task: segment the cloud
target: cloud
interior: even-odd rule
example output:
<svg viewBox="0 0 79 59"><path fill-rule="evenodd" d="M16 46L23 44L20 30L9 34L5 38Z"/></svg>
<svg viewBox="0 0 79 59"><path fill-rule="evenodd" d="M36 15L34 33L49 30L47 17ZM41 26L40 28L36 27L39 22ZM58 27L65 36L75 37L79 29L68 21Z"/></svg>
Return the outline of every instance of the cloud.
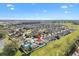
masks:
<svg viewBox="0 0 79 59"><path fill-rule="evenodd" d="M14 7L14 5L10 4L5 5L8 7Z"/></svg>
<svg viewBox="0 0 79 59"><path fill-rule="evenodd" d="M6 4L7 8L11 9L9 10L14 10L15 8L16 7L12 4L7 4L7 6Z"/></svg>
<svg viewBox="0 0 79 59"><path fill-rule="evenodd" d="M11 7L10 10L14 10L16 8Z"/></svg>
<svg viewBox="0 0 79 59"><path fill-rule="evenodd" d="M65 5L64 5L62 6L61 7L61 8L66 9L69 7Z"/></svg>

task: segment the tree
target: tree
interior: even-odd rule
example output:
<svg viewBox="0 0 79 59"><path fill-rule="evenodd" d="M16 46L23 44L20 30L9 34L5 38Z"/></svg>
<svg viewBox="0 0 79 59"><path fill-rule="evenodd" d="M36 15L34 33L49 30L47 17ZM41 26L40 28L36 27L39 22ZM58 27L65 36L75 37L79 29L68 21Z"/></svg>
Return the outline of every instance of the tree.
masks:
<svg viewBox="0 0 79 59"><path fill-rule="evenodd" d="M13 39L8 36L6 36L6 38L4 40L5 45L3 49L3 53L2 51L1 55L11 56L14 56L18 50L20 46L20 40L18 39Z"/></svg>
<svg viewBox="0 0 79 59"><path fill-rule="evenodd" d="M11 56L15 55L15 54L17 50L11 45L6 45L3 50L2 56L3 55L7 56Z"/></svg>

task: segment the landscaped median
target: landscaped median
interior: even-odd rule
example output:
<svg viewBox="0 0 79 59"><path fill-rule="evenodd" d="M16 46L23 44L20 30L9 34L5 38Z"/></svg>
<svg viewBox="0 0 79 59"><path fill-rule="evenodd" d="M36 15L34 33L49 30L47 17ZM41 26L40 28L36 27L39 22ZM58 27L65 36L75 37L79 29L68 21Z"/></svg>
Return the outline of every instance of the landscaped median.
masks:
<svg viewBox="0 0 79 59"><path fill-rule="evenodd" d="M61 37L59 40L53 41L49 43L45 46L41 48L40 48L37 50L31 53L31 56L64 56L70 52L76 40L78 39L79 35L79 29L76 30L76 31L68 35Z"/></svg>

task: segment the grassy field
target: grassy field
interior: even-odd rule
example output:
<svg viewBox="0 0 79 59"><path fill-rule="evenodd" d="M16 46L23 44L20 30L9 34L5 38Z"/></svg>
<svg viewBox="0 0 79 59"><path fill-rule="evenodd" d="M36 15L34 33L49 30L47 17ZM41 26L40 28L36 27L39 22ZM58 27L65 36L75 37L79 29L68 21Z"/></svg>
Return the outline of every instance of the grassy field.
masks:
<svg viewBox="0 0 79 59"><path fill-rule="evenodd" d="M22 54L23 53L18 50L15 54L15 56L21 56Z"/></svg>

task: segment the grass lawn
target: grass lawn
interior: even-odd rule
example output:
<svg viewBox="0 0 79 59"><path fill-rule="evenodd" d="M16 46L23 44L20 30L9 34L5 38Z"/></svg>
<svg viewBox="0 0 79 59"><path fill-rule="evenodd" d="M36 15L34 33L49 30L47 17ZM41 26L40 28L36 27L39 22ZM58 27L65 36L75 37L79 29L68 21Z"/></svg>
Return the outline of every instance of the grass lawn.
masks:
<svg viewBox="0 0 79 59"><path fill-rule="evenodd" d="M21 56L22 54L23 53L18 50L15 55L16 56Z"/></svg>
<svg viewBox="0 0 79 59"><path fill-rule="evenodd" d="M4 52L2 51L4 50L0 48L0 53Z"/></svg>

